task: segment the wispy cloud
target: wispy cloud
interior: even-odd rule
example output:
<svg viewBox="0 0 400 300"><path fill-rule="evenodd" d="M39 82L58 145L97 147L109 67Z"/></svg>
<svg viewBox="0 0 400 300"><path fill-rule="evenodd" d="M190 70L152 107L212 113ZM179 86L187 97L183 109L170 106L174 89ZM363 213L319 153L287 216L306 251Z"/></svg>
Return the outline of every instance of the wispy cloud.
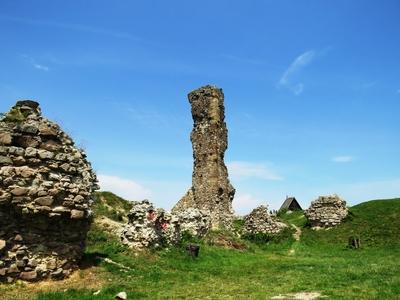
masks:
<svg viewBox="0 0 400 300"><path fill-rule="evenodd" d="M49 71L49 68L46 66L40 64L34 63L33 64L34 68L45 71Z"/></svg>
<svg viewBox="0 0 400 300"><path fill-rule="evenodd" d="M25 54L22 54L21 57L22 57L32 66L37 69L42 71L46 71L46 72L50 70L49 67L42 64L37 63L35 59L34 58L29 56Z"/></svg>
<svg viewBox="0 0 400 300"><path fill-rule="evenodd" d="M77 31L95 34L110 36L115 38L124 39L137 40L141 39L129 33L111 30L79 24L64 23L48 20L30 19L8 16L4 15L0 15L0 20L10 21L19 23L24 24L38 26L45 26Z"/></svg>
<svg viewBox="0 0 400 300"><path fill-rule="evenodd" d="M294 83L293 84L292 79L293 75L297 73L306 66L310 64L313 60L316 54L314 50L310 50L303 53L297 57L295 59L286 70L281 77L278 83L278 86L287 88L292 91L295 95L299 95L303 92L304 88L304 84L302 82Z"/></svg>
<svg viewBox="0 0 400 300"><path fill-rule="evenodd" d="M256 163L240 161L233 161L226 164L228 168L230 176L237 179L256 178L267 180L282 180L284 179L273 170L265 165L261 163Z"/></svg>
<svg viewBox="0 0 400 300"><path fill-rule="evenodd" d="M101 174L96 177L98 177L99 183L101 190L106 191L110 191L121 197L122 197L128 200L141 200L151 198L152 192L137 182L129 179L125 179L117 176L114 176Z"/></svg>
<svg viewBox="0 0 400 300"><path fill-rule="evenodd" d="M348 155L346 156L336 156L331 159L333 162L342 163L346 163L350 162L354 160L354 157L352 156L348 156Z"/></svg>

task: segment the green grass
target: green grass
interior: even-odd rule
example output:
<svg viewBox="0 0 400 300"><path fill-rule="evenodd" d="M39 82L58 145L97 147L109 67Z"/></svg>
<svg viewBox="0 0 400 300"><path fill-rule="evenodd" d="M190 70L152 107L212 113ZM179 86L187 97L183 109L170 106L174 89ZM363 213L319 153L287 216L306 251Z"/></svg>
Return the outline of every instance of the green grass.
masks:
<svg viewBox="0 0 400 300"><path fill-rule="evenodd" d="M300 211L282 217L286 222L293 223L302 228L303 233L300 241L296 242L289 236L283 235L280 240L263 244L255 243L221 232L212 232L205 240L200 242L200 256L196 259L190 258L185 251L185 242L181 247L137 253L121 245L116 238L111 237L95 228L89 234L85 260L87 264L96 265L103 271L98 278L102 283L101 292L96 296L92 295L97 289L85 288L61 290L33 295L27 294L24 299L111 299L120 291L126 291L129 299L267 299L280 294L305 291L317 291L331 299L400 299L400 263L399 257L400 199L367 202L351 208L351 216L342 224L336 228L325 231L314 231L307 227ZM362 248L356 250L347 248L348 236L357 234L361 237ZM130 270L122 270L117 266L105 263L101 257L107 257L130 268ZM239 242L245 247L225 247ZM290 251L295 244L295 253Z"/></svg>
<svg viewBox="0 0 400 300"><path fill-rule="evenodd" d="M299 227L305 227L307 224L307 220L304 216L304 211L302 210L296 210L298 211L288 212L278 213L278 218L282 220L286 223L289 224L293 224Z"/></svg>
<svg viewBox="0 0 400 300"><path fill-rule="evenodd" d="M132 203L110 192L96 192L96 199L92 207L95 216L105 216L115 221L119 222L123 221L127 222L127 214L132 207Z"/></svg>

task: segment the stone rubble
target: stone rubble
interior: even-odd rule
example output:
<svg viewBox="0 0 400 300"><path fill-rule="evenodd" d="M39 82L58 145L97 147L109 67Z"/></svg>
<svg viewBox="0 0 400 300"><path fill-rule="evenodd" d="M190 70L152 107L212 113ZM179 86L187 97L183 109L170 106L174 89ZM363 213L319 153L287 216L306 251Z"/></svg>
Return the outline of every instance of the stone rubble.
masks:
<svg viewBox="0 0 400 300"><path fill-rule="evenodd" d="M250 214L245 217L245 220L243 232L246 234L255 234L259 233L272 234L276 234L282 231L287 225L283 223L278 221L273 217L269 214L268 207L261 205L253 210Z"/></svg>
<svg viewBox="0 0 400 300"><path fill-rule="evenodd" d="M83 151L75 147L71 138L61 130L59 126L43 117L37 102L27 100L18 102L11 110L0 118L0 281L12 282L17 278L29 281L33 281L45 278L62 279L76 269L84 250L84 244L91 219L90 207L94 190L98 188L96 177Z"/></svg>
<svg viewBox="0 0 400 300"><path fill-rule="evenodd" d="M167 212L162 209L156 207L147 200L133 202L132 208L128 214L128 223L122 231L121 238L122 243L134 248L139 248L158 247L164 245L172 245L181 242L182 233L186 231L193 236L198 237L202 237L207 233L211 226L210 219L207 215L200 211L192 208L176 213L176 214Z"/></svg>
<svg viewBox="0 0 400 300"><path fill-rule="evenodd" d="M192 181L192 186L183 198L173 207L173 212L184 210L188 208L196 208L205 212L210 215L212 228L232 228L233 215L232 202L234 197L235 191L228 179L228 174L226 166L224 162L224 155L227 148L227 129L225 121L224 106L224 95L221 89L213 86L205 86L189 93L188 97L191 105L191 109L194 125L191 135L191 140L193 148L194 166Z"/></svg>
<svg viewBox="0 0 400 300"><path fill-rule="evenodd" d="M135 201L132 208L128 214L128 223L123 230L121 236L121 241L133 248L156 247L166 244L176 244L179 240L179 226L177 218L164 211L163 209L155 208L154 205L147 200Z"/></svg>
<svg viewBox="0 0 400 300"><path fill-rule="evenodd" d="M330 195L326 196L321 196L316 200L312 202L310 207L305 211L305 215L311 224L312 228L316 229L323 228L328 228L333 227L341 223L343 219L347 216L348 212L346 205L346 201L342 200L339 196L335 195Z"/></svg>
<svg viewBox="0 0 400 300"><path fill-rule="evenodd" d="M179 211L175 214L179 221L180 229L181 232L187 232L192 236L200 238L207 234L211 227L211 220L209 216L201 210L193 208L189 208L183 211Z"/></svg>

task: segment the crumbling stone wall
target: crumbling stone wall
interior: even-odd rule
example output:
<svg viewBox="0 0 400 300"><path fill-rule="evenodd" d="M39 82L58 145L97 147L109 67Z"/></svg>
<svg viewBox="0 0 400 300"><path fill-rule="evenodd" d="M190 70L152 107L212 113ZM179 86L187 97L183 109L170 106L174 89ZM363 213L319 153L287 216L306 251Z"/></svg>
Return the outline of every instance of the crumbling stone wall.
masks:
<svg viewBox="0 0 400 300"><path fill-rule="evenodd" d="M246 234L254 234L261 233L272 234L276 234L282 231L287 225L283 223L278 221L273 217L269 214L268 207L261 205L253 210L250 214L245 217L245 220L243 232Z"/></svg>
<svg viewBox="0 0 400 300"><path fill-rule="evenodd" d="M95 176L84 152L76 148L71 138L61 130L59 126L42 117L38 102L31 101L18 101L14 107L0 119L0 281L12 282L16 278L33 281L48 277L59 279L69 275L76 267L83 253L85 239L90 223L90 207L93 191L98 188Z"/></svg>
<svg viewBox="0 0 400 300"><path fill-rule="evenodd" d="M227 169L224 162L224 154L227 148L227 128L224 120L225 116L224 111L224 96L222 90L213 86L205 86L191 92L188 96L191 108L194 125L191 135L191 140L193 148L194 166L192 181L192 187L187 193L176 205L172 211L179 211L190 207L199 209L209 214L211 218L212 227L217 228L230 228L232 224L233 216L232 202L235 194L235 190L229 182Z"/></svg>
<svg viewBox="0 0 400 300"><path fill-rule="evenodd" d="M200 237L207 233L210 227L210 220L208 216L197 209L190 208L179 212L175 214L167 212L160 208L157 208L147 200L133 202L132 208L128 214L128 223L124 228L121 235L121 241L130 247L140 249L140 248L155 247L166 245L176 244L180 242L182 237L182 232L187 232L193 236Z"/></svg>
<svg viewBox="0 0 400 300"><path fill-rule="evenodd" d="M180 241L180 233L178 219L170 214L159 208L155 208L155 206L147 200L135 201L132 208L128 214L128 224L125 226L121 235L121 241L133 248L156 247L166 244L174 244Z"/></svg>
<svg viewBox="0 0 400 300"><path fill-rule="evenodd" d="M312 202L310 208L305 211L305 215L311 224L312 227L317 229L320 228L327 228L335 226L341 223L343 219L347 216L348 212L346 205L346 201L342 200L339 196L335 195L330 195L326 196L321 196L316 200Z"/></svg>

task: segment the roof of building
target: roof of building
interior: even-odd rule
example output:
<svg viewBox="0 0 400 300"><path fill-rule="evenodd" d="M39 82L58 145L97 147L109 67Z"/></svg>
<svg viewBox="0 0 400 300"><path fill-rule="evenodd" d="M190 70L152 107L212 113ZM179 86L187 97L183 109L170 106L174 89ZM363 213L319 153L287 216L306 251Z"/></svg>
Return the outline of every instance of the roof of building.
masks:
<svg viewBox="0 0 400 300"><path fill-rule="evenodd" d="M296 199L295 197L287 197L283 204L282 205L279 210L282 210L286 209L288 210L292 208L297 209L302 209L300 205Z"/></svg>

